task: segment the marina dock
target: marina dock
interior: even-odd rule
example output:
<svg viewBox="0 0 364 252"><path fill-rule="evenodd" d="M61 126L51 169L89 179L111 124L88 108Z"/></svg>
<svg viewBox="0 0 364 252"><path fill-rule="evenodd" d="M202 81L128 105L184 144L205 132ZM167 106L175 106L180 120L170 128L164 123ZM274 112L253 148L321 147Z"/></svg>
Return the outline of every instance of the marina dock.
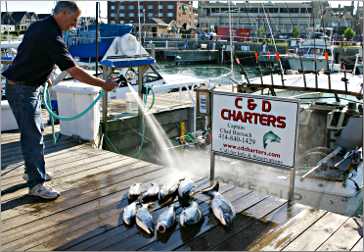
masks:
<svg viewBox="0 0 364 252"><path fill-rule="evenodd" d="M81 142L62 136L57 144L52 144L51 127L45 127L45 155L47 170L53 174L53 180L49 183L62 193L56 201L42 201L27 195L26 185L22 179L23 165L19 140L19 133L15 132L2 133L1 139L2 177L2 211L1 216L2 238L2 249L11 251L28 250L34 251L47 250L219 250L300 250L304 251L321 250L363 251L362 219L354 217L348 217L296 204L289 206L286 200L244 189L228 184L221 185L220 191L235 207L237 214L231 227L225 228L218 224L209 207L209 197L199 194L196 197L204 216L203 221L195 226L181 229L179 225L165 235L146 236L136 226L126 227L123 223L121 217L123 209L127 204L126 194L130 185L137 182L145 183L154 182L162 184L170 179L170 170L161 166L107 151L93 148L90 144ZM208 185L208 177L192 177L198 187L202 188ZM155 220L163 209L156 205L152 213ZM181 207L177 206L177 214L181 212Z"/></svg>

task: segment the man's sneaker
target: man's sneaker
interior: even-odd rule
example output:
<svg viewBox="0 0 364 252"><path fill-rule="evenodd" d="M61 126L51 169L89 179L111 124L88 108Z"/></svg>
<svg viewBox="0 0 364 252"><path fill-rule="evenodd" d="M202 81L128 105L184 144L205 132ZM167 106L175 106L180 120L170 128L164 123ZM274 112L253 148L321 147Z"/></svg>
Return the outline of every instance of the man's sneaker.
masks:
<svg viewBox="0 0 364 252"><path fill-rule="evenodd" d="M50 174L46 173L45 177L45 181L49 181L52 180L52 176ZM24 173L22 178L27 182L28 182L29 178L27 173Z"/></svg>
<svg viewBox="0 0 364 252"><path fill-rule="evenodd" d="M29 191L29 195L36 196L40 197L44 199L56 199L59 195L60 197L60 193L49 187L47 187L42 184L37 184L37 185L30 189Z"/></svg>

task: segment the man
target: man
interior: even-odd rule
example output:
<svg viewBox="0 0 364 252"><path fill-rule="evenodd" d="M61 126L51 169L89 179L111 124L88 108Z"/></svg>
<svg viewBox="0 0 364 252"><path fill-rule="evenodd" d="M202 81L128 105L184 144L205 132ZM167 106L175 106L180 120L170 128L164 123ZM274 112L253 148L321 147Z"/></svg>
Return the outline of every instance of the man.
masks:
<svg viewBox="0 0 364 252"><path fill-rule="evenodd" d="M22 42L18 48L18 52L11 66L1 74L7 78L6 89L6 93L8 101L17 121L21 135L21 146L23 155L25 162L25 172L24 176L27 181L30 195L37 196L46 199L54 199L58 197L60 193L53 189L44 185L45 181L50 179L45 171L44 148L42 130L40 88L48 79L55 65L57 65L62 71L66 71L74 78L82 82L92 85L101 87L107 91L114 89L117 85L113 80L105 81L90 75L81 68L77 66L68 51L62 37L62 32L76 26L80 13L78 6L73 1L59 1L54 8L53 15L47 18L34 23L30 26L25 34Z"/></svg>

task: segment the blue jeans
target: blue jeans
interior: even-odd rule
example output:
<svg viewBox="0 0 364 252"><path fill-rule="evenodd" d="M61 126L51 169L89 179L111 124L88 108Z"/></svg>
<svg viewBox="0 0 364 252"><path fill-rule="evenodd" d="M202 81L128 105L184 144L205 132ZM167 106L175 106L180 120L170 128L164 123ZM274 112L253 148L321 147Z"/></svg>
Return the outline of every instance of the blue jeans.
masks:
<svg viewBox="0 0 364 252"><path fill-rule="evenodd" d="M23 85L6 83L6 96L18 124L21 136L20 142L23 156L25 163L25 171L28 175L28 187L31 188L38 184L42 184L45 180L45 172L44 149L43 136L42 131L43 127L41 113L41 102L40 91L41 87L35 87Z"/></svg>

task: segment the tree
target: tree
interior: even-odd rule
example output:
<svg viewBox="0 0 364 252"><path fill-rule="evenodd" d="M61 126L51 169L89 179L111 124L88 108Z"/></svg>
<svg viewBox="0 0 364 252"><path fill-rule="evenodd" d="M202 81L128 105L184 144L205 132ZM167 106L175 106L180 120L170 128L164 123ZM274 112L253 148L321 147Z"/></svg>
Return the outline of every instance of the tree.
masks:
<svg viewBox="0 0 364 252"><path fill-rule="evenodd" d="M260 26L257 31L257 34L258 38L265 38L266 34L266 30L264 26Z"/></svg>
<svg viewBox="0 0 364 252"><path fill-rule="evenodd" d="M347 40L351 40L356 34L352 29L353 28L347 27L344 32L343 35Z"/></svg>
<svg viewBox="0 0 364 252"><path fill-rule="evenodd" d="M297 38L300 36L300 31L298 27L296 26L294 26L292 30L292 37Z"/></svg>

